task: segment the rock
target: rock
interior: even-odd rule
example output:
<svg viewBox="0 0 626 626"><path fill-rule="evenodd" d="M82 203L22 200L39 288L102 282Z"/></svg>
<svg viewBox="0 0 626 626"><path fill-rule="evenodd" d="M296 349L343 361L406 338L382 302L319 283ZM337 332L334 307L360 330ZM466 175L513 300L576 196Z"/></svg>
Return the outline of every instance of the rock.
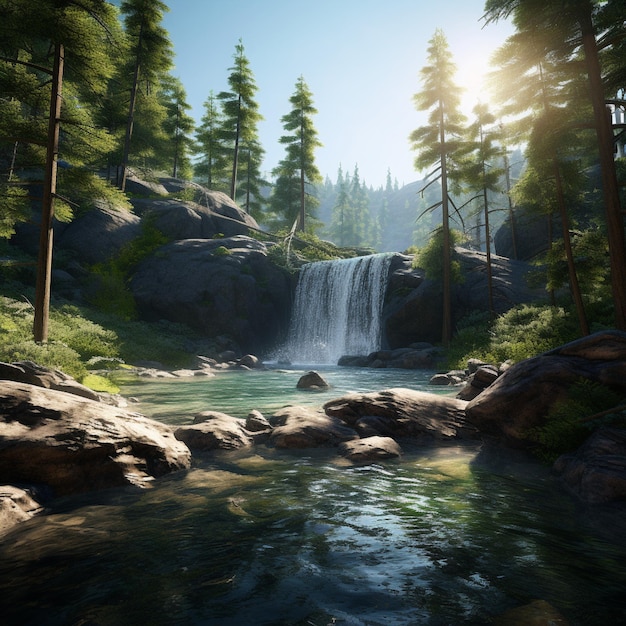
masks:
<svg viewBox="0 0 626 626"><path fill-rule="evenodd" d="M310 371L299 378L296 387L299 389L306 389L313 390L326 389L330 386L326 380L317 372L313 371Z"/></svg>
<svg viewBox="0 0 626 626"><path fill-rule="evenodd" d="M245 426L246 430L253 432L263 432L271 430L271 425L269 421L262 415L260 411L256 410L252 410L248 415L246 419Z"/></svg>
<svg viewBox="0 0 626 626"><path fill-rule="evenodd" d="M511 609L500 615L493 618L489 623L495 626L568 626L569 622L550 604L544 600L534 600L529 604Z"/></svg>
<svg viewBox="0 0 626 626"><path fill-rule="evenodd" d="M543 354L517 363L505 371L488 387L467 405L468 420L482 432L510 445L523 446L527 445L526 434L530 429L543 425L551 407L567 398L568 389L583 378L598 383L626 396L626 333L619 331L603 331L575 341Z"/></svg>
<svg viewBox="0 0 626 626"><path fill-rule="evenodd" d="M384 343L393 349L421 341L434 343L441 342L443 304L440 282L425 278L417 280L413 272L423 272L423 270L405 271L412 264L412 258L406 258L404 272L394 271L387 293L382 318ZM488 313L488 296L485 253L457 247L455 255L461 266L463 282L452 286L451 303L453 325L470 313L477 311ZM497 313L502 313L521 303L535 301L545 296L540 290L531 290L525 281L530 265L492 254L493 293L494 307Z"/></svg>
<svg viewBox="0 0 626 626"><path fill-rule="evenodd" d="M398 458L402 455L402 451L398 443L391 437L371 436L365 438L344 442L339 445L339 451L345 457L356 462L368 462L391 458Z"/></svg>
<svg viewBox="0 0 626 626"><path fill-rule="evenodd" d="M457 396L460 399L470 401L480 394L483 390L491 385L498 377L500 373L496 367L491 365L484 364L477 367L467 380L467 383Z"/></svg>
<svg viewBox="0 0 626 626"><path fill-rule="evenodd" d="M147 320L164 319L185 324L208 337L230 336L243 351L257 354L270 349L287 328L291 309L291 280L288 273L271 262L264 244L248 237L238 236L222 239L190 239L167 244L140 263L130 283L141 317Z"/></svg>
<svg viewBox="0 0 626 626"><path fill-rule="evenodd" d="M27 360L16 362L11 364L0 362L0 380L10 380L73 394L96 401L100 400L99 395L91 389L79 383L70 376L58 370L53 370Z"/></svg>
<svg viewBox="0 0 626 626"><path fill-rule="evenodd" d="M237 362L238 365L251 369L262 369L263 365L262 361L257 357L251 354L247 354L240 358Z"/></svg>
<svg viewBox="0 0 626 626"><path fill-rule="evenodd" d="M140 214L143 219L149 218L156 228L162 232L169 240L202 239L211 239L219 237L230 237L238 235L248 235L251 229L259 229L258 224L251 216L241 209L224 193L206 190L207 204L167 198L156 199L152 198L133 198L131 201L136 212Z"/></svg>
<svg viewBox="0 0 626 626"><path fill-rule="evenodd" d="M346 426L340 419L326 415L321 411L309 407L291 406L276 411L270 419L270 424L274 427L270 436L270 443L278 448L305 448L337 446L340 442L358 438L357 434L353 429Z"/></svg>
<svg viewBox="0 0 626 626"><path fill-rule="evenodd" d="M5 534L14 526L33 517L41 512L42 508L29 491L10 485L0 485L0 537Z"/></svg>
<svg viewBox="0 0 626 626"><path fill-rule="evenodd" d="M127 485L147 487L155 477L190 467L190 453L187 447L175 439L171 430L168 426L135 413L67 393L12 381L0 381L0 474L5 482L48 485L60 496Z"/></svg>
<svg viewBox="0 0 626 626"><path fill-rule="evenodd" d="M407 437L419 440L430 440L447 441L457 439L477 439L478 435L477 429L467 423L465 415L465 402L454 398L401 388L395 388L378 392L359 394L350 394L326 403L324 409L328 415L338 418L355 429L366 427L368 432L377 431L377 434L394 437Z"/></svg>
<svg viewBox="0 0 626 626"><path fill-rule="evenodd" d="M578 450L570 454L565 454L558 458L554 465L554 469L568 489L579 497L583 501L594 504L626 500L626 430L606 427L602 427L595 431Z"/></svg>
<svg viewBox="0 0 626 626"><path fill-rule="evenodd" d="M83 264L90 265L107 261L117 256L122 249L141 234L141 219L128 210L109 207L106 203L96 201L96 207L73 220L62 232L55 242L55 247L72 252L79 258Z"/></svg>
<svg viewBox="0 0 626 626"><path fill-rule="evenodd" d="M204 411L194 416L194 424L178 427L174 433L175 437L186 444L193 451L206 451L219 449L230 450L248 446L252 444L252 438L245 428L242 420L224 413L213 411Z"/></svg>

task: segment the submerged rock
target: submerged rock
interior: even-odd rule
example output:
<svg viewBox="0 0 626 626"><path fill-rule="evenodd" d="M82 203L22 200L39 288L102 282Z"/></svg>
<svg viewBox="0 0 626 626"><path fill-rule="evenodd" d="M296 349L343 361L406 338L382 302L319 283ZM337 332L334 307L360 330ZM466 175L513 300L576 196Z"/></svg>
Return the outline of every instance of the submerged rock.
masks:
<svg viewBox="0 0 626 626"><path fill-rule="evenodd" d="M41 484L50 486L58 496L127 485L146 487L155 478L190 466L190 453L188 448L176 439L168 426L135 413L68 393L12 381L0 381L0 473L4 481L17 484Z"/></svg>
<svg viewBox="0 0 626 626"><path fill-rule="evenodd" d="M341 443L339 446L340 453L347 458L356 462L372 462L378 460L393 458L398 458L403 454L400 445L393 439L389 437L373 436Z"/></svg>
<svg viewBox="0 0 626 626"><path fill-rule="evenodd" d="M614 501L626 501L626 430L604 427L594 432L578 450L572 453L563 455L557 459L554 465L554 469L568 489L584 501L591 503L602 503Z"/></svg>

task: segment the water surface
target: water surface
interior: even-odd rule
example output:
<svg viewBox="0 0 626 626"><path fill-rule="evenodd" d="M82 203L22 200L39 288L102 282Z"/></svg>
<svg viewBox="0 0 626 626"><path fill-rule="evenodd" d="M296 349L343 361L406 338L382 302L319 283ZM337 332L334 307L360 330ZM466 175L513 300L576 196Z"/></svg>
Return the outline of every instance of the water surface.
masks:
<svg viewBox="0 0 626 626"><path fill-rule="evenodd" d="M473 445L435 449L407 448L403 460L355 467L327 449L290 452L265 449L197 455L191 470L156 481L152 490L118 489L55 502L49 516L31 520L0 540L0 623L27 625L247 625L358 626L487 624L492 616L540 598L551 603L575 626L626 624L626 523L608 506L586 510L562 492L547 468L511 454L487 455ZM232 373L203 381L136 382L131 386L142 410L153 407L159 420L188 421L193 411L212 408L243 417L253 407L268 413L273 405L294 401L316 403L326 396L292 391L301 371ZM326 371L335 386L331 396L353 385L384 387L418 385L420 373L386 372L380 381L363 370Z"/></svg>

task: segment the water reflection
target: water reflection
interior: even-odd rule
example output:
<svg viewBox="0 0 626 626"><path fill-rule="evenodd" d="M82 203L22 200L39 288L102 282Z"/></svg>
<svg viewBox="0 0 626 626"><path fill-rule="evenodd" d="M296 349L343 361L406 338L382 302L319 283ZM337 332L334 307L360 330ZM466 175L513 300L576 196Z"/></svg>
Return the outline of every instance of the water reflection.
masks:
<svg viewBox="0 0 626 626"><path fill-rule="evenodd" d="M26 522L0 541L0 623L10 625L215 625L390 626L486 624L492 616L540 598L552 603L575 626L626 623L626 548L624 526L609 537L600 533L558 487L547 469L512 455L490 455L472 445L434 449L408 449L401 461L353 467L330 450L288 452L264 449L196 456L192 470L158 480L150 491L116 490L56 501L50 515ZM181 396L206 408L207 397L197 400L203 387L193 380ZM185 405L175 419L187 419L193 408ZM606 511L597 521L620 520ZM261 373L238 379L252 384ZM159 406L163 391L157 391L153 405ZM214 402L218 387L209 394ZM147 393L141 404L149 407Z"/></svg>
<svg viewBox="0 0 626 626"><path fill-rule="evenodd" d="M269 450L250 457L235 452L199 460L191 471L160 480L151 491L120 490L59 502L50 516L25 523L0 543L0 606L4 623L11 624L364 624L484 624L490 616L537 598L547 599L577 625L617 623L626 615L623 596L625 550L602 540L576 522L572 502L555 489L547 472L539 469L518 479L482 466L475 447L412 452L400 463L355 467L342 466L328 450L303 457Z"/></svg>

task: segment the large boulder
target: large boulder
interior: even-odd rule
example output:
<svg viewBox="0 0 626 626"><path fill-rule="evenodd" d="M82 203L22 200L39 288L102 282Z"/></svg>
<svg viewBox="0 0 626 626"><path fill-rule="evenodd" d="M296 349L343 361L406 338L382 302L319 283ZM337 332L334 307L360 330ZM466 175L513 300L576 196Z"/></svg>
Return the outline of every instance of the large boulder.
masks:
<svg viewBox="0 0 626 626"><path fill-rule="evenodd" d="M592 503L602 503L614 501L626 501L626 430L613 428L603 427L594 432L577 451L560 456L554 464L554 469L568 489L584 501Z"/></svg>
<svg viewBox="0 0 626 626"><path fill-rule="evenodd" d="M291 284L289 275L270 261L264 244L249 237L238 236L216 240L190 239L171 243L162 247L140 264L131 281L131 288L142 317L149 320L163 319L183 323L210 337L223 335L232 337L245 352L261 353L273 346L287 327L291 308Z"/></svg>
<svg viewBox="0 0 626 626"><path fill-rule="evenodd" d="M353 393L328 402L323 406L326 414L340 419L364 436L380 435L396 438L410 438L416 441L449 441L457 439L476 439L478 434L475 428L467 423L465 415L466 402L450 397L401 388L397 388L369 393Z"/></svg>
<svg viewBox="0 0 626 626"><path fill-rule="evenodd" d="M394 270L388 288L383 314L384 341L391 349L404 347L416 342L439 342L441 338L441 325L443 306L441 283L426 278L422 269L411 269L411 258L405 257L402 261L402 266ZM488 312L488 288L485 253L461 248L456 248L456 257L460 263L463 281L452 286L451 301L453 325L468 314L477 311ZM502 313L521 303L535 301L543 296L542 292L531 290L526 283L528 268L526 263L491 255L493 300L495 312Z"/></svg>
<svg viewBox="0 0 626 626"><path fill-rule="evenodd" d="M103 202L96 202L95 207L74 220L61 231L55 242L57 248L73 252L82 263L87 265L105 262L118 255L123 248L141 234L141 218L127 210L114 208Z"/></svg>
<svg viewBox="0 0 626 626"><path fill-rule="evenodd" d="M243 211L224 194L217 192L207 192L207 196L225 196L212 204L216 209L192 202L173 199L151 199L141 198L133 199L132 203L136 211L141 214L143 219L150 219L156 228L171 240L192 239L208 239L220 236L248 235L250 228L258 229L258 225L254 219Z"/></svg>
<svg viewBox="0 0 626 626"><path fill-rule="evenodd" d="M174 431L175 437L186 444L192 451L231 450L251 445L253 441L251 433L246 430L244 421L224 413L215 411L205 411L195 415L193 424L181 426Z"/></svg>
<svg viewBox="0 0 626 626"><path fill-rule="evenodd" d="M358 438L357 434L353 429L348 427L338 418L326 415L321 411L313 408L301 406L288 406L277 411L270 418L270 423L273 427L270 437L270 444L278 448L298 448L331 447L337 446L342 442Z"/></svg>
<svg viewBox="0 0 626 626"><path fill-rule="evenodd" d="M0 381L0 474L5 482L48 485L59 496L126 485L149 486L153 479L174 471L189 468L191 455L188 448L176 439L168 426L132 412L59 391L12 381Z"/></svg>
<svg viewBox="0 0 626 626"><path fill-rule="evenodd" d="M466 408L468 419L482 432L511 445L526 446L528 431L543 424L548 413L553 406L567 398L569 388L582 379L593 381L621 394L626 394L626 333L619 331L603 331L572 342L533 358L527 359L511 366L477 397L469 402Z"/></svg>

